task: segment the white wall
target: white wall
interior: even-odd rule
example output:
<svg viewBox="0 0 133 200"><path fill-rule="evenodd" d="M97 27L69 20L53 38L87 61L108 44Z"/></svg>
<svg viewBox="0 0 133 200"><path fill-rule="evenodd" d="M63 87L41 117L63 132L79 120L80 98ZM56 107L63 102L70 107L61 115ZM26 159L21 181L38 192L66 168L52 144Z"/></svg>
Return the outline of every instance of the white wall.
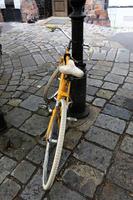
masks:
<svg viewBox="0 0 133 200"><path fill-rule="evenodd" d="M119 28L124 27L133 27L133 8L108 8L108 14L111 24L112 27L118 27L116 28L121 27Z"/></svg>
<svg viewBox="0 0 133 200"><path fill-rule="evenodd" d="M16 9L20 9L20 0L14 0L14 6Z"/></svg>
<svg viewBox="0 0 133 200"><path fill-rule="evenodd" d="M0 0L0 8L3 9L5 8L5 0Z"/></svg>
<svg viewBox="0 0 133 200"><path fill-rule="evenodd" d="M109 6L133 6L133 0L109 0Z"/></svg>

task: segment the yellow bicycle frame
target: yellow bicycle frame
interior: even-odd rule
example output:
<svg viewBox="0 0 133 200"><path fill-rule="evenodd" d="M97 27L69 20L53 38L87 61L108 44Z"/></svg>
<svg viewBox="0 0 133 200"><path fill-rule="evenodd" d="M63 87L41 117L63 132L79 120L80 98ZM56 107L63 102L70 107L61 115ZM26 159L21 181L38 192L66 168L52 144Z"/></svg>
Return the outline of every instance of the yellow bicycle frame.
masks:
<svg viewBox="0 0 133 200"><path fill-rule="evenodd" d="M57 102L58 102L63 98L65 98L68 103L70 99L70 91L71 83L68 79L67 81L67 75L66 75L62 73L61 72L59 86L57 97ZM56 107L56 105L54 109L53 109L51 117L49 123L45 136L45 138L47 141L51 133L50 130L51 130L54 118L57 111ZM67 65L70 58L69 57L69 51L67 47L66 52L66 59L65 61L63 58L63 63L64 65L66 60L66 64Z"/></svg>

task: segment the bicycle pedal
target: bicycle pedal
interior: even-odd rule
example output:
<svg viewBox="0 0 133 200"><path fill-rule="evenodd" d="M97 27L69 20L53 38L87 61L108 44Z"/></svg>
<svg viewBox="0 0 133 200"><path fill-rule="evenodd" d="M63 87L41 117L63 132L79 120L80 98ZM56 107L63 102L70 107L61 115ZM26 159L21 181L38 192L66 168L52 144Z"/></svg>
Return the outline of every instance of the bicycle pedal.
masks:
<svg viewBox="0 0 133 200"><path fill-rule="evenodd" d="M41 104L40 103L39 108L43 109L47 109L48 107L48 105L46 104Z"/></svg>
<svg viewBox="0 0 133 200"><path fill-rule="evenodd" d="M69 117L67 117L67 120L70 121L77 122L77 118Z"/></svg>

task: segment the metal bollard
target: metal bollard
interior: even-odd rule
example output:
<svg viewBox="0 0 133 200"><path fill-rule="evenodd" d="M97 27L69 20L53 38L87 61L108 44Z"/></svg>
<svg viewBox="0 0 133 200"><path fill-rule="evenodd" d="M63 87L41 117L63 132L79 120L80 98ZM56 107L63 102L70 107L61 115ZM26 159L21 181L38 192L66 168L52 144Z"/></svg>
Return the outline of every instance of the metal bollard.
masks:
<svg viewBox="0 0 133 200"><path fill-rule="evenodd" d="M89 110L86 106L86 65L87 64L83 63L83 23L85 15L84 13L84 9L85 1L87 0L70 0L70 3L72 7L73 11L70 15L69 17L71 18L72 26L72 55L75 61L76 59L77 63L78 64L75 63L80 69L84 71L84 76L81 78L73 78L71 85L71 91L72 105L69 110L70 116L78 118L78 119L83 118L89 115Z"/></svg>

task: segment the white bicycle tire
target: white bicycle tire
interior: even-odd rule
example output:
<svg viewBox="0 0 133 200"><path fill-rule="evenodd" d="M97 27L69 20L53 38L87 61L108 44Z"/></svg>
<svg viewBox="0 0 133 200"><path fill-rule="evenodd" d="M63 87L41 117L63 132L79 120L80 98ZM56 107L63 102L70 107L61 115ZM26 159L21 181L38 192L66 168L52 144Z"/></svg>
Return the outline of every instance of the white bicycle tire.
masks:
<svg viewBox="0 0 133 200"><path fill-rule="evenodd" d="M62 106L61 116L60 127L58 140L55 152L55 156L54 157L52 166L51 171L49 175L49 177L46 183L45 180L44 181L46 174L44 173L47 173L45 168L45 164L49 164L44 162L47 162L46 158L44 158L43 169L43 171L42 184L45 191L50 189L55 179L57 172L61 156L63 146L65 131L66 125L67 109L67 105L65 100L63 99L59 102L61 102ZM49 143L47 142L46 148L48 148Z"/></svg>

